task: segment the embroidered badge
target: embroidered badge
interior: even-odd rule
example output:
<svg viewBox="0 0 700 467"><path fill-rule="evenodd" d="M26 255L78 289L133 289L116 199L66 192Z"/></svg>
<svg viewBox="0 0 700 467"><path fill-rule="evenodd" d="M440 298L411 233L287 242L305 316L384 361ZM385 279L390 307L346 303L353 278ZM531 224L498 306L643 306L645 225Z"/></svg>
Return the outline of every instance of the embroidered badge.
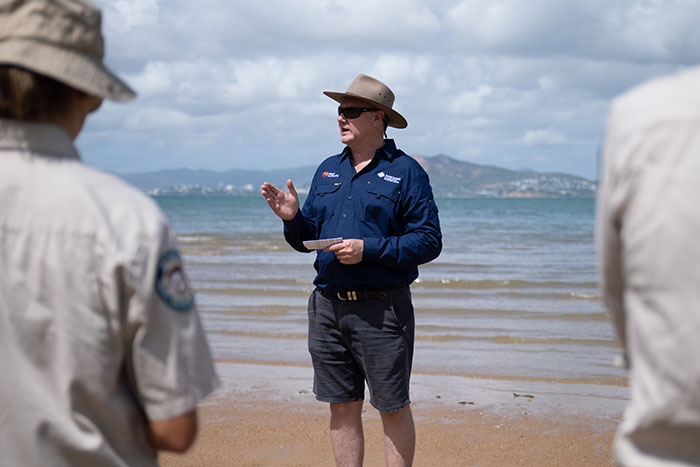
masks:
<svg viewBox="0 0 700 467"><path fill-rule="evenodd" d="M194 295L188 284L182 265L182 261L180 255L177 250L172 249L165 252L158 261L155 286L158 294L170 307L177 311L185 312L191 309L194 304Z"/></svg>
<svg viewBox="0 0 700 467"><path fill-rule="evenodd" d="M323 172L322 177L325 178L338 178L339 176L339 175L333 172Z"/></svg>
<svg viewBox="0 0 700 467"><path fill-rule="evenodd" d="M392 183L399 184L401 180L401 178L386 174L384 172L380 172L376 174L384 180Z"/></svg>

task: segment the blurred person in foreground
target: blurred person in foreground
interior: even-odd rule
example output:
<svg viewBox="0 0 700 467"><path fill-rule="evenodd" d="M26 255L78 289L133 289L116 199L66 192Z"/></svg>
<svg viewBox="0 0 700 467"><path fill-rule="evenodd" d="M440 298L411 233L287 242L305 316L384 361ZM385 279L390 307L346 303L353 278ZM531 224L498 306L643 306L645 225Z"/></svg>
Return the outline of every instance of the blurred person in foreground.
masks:
<svg viewBox="0 0 700 467"><path fill-rule="evenodd" d="M597 238L602 291L624 349L629 367L631 397L615 441L616 460L620 465L632 467L700 465L700 97L700 66L670 76L662 77L636 87L614 100L607 125L597 209Z"/></svg>
<svg viewBox="0 0 700 467"><path fill-rule="evenodd" d="M431 261L439 255L442 245L438 214L427 174L415 160L397 148L393 140L384 138L387 126L405 128L408 122L393 108L394 94L385 84L367 75L358 75L345 92L324 92L339 103L337 119L341 140L346 146L341 153L328 158L318 166L302 211L291 179L287 181L288 193L266 182L262 187L262 193L271 208L284 222L285 239L299 252L309 252L302 241L342 237L342 241L317 252L315 288L309 300L309 348L314 368L314 392L318 400L330 403L332 443L337 466L361 466L364 455L362 409L366 380L369 388L370 402L381 413L387 466L412 465L415 447L415 431L410 407L409 386L414 340L414 314L409 286L418 276L418 265Z"/></svg>
<svg viewBox="0 0 700 467"><path fill-rule="evenodd" d="M98 7L81 0L0 0L0 287L0 440L0 463L4 466L154 466L158 450L184 451L192 444L197 431L196 404L218 385L213 365L172 231L154 202L114 177L83 166L73 143L89 113L97 110L104 98L120 101L134 98L134 93L102 64L103 41L100 29L101 17Z"/></svg>

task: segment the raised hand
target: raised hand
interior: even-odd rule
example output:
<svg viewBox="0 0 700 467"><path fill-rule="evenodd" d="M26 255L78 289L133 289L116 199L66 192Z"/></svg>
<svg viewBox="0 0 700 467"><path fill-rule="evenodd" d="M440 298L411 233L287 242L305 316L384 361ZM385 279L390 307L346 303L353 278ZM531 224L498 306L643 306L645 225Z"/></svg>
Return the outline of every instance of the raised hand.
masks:
<svg viewBox="0 0 700 467"><path fill-rule="evenodd" d="M282 219L288 221L293 220L299 209L298 195L291 180L288 178L287 183L288 193L281 190L267 181L261 186L262 194L275 214Z"/></svg>

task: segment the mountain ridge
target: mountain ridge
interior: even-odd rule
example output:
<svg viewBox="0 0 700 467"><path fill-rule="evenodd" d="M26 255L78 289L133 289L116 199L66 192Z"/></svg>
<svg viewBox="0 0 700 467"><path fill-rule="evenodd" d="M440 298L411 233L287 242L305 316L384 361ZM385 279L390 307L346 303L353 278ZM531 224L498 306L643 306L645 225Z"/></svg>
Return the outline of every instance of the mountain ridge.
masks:
<svg viewBox="0 0 700 467"><path fill-rule="evenodd" d="M413 155L429 175L435 196L458 197L595 197L596 183L583 177L565 173L537 172L528 169L516 170L458 160L443 154L432 156ZM153 195L200 194L241 194L258 192L261 184L266 181L283 187L288 179L293 179L299 192L307 191L316 166L301 167L267 170L232 169L224 171L214 171L202 169L169 169L151 172L120 175L123 179L147 193Z"/></svg>

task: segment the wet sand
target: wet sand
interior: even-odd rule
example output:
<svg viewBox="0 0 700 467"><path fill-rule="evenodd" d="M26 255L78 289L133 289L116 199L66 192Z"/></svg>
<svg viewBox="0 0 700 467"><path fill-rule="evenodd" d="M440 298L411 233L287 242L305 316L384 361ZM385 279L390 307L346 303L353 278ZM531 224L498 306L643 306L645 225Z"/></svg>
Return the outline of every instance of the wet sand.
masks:
<svg viewBox="0 0 700 467"><path fill-rule="evenodd" d="M415 466L612 466L612 439L626 401L627 388L623 385L603 388L575 383L553 382L493 381L450 375L418 374L413 375L411 396L417 435ZM269 365L250 362L218 362L217 367L223 386L200 407L200 434L193 448L184 455L163 454L160 459L163 466L330 466L333 462L328 432L328 405L315 401L311 388L312 369L302 365ZM384 466L380 415L366 401L363 416L365 427L365 466Z"/></svg>

